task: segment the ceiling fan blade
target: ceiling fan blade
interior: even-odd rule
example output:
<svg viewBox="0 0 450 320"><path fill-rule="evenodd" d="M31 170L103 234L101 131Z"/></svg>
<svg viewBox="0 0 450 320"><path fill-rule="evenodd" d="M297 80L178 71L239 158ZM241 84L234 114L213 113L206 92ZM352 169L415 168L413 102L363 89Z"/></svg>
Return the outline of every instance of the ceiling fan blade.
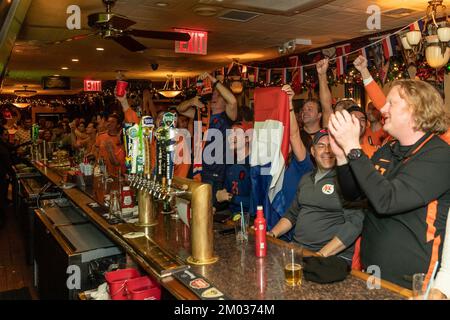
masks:
<svg viewBox="0 0 450 320"><path fill-rule="evenodd" d="M84 34L78 35L65 39L52 42L46 43L51 45L54 44L59 44L67 42L69 42L77 40L81 40L97 34L97 32L93 32L95 33Z"/></svg>
<svg viewBox="0 0 450 320"><path fill-rule="evenodd" d="M130 29L132 30L127 30L126 33L137 37L147 38L158 39L166 40L183 41L189 41L191 37L188 33L173 32L157 31L142 30L134 29Z"/></svg>
<svg viewBox="0 0 450 320"><path fill-rule="evenodd" d="M109 22L112 27L119 30L124 30L137 23L125 17L117 15L113 15Z"/></svg>
<svg viewBox="0 0 450 320"><path fill-rule="evenodd" d="M124 47L130 51L134 52L141 51L147 49L144 45L140 43L131 37L129 36L122 36L114 38L113 39L113 40Z"/></svg>

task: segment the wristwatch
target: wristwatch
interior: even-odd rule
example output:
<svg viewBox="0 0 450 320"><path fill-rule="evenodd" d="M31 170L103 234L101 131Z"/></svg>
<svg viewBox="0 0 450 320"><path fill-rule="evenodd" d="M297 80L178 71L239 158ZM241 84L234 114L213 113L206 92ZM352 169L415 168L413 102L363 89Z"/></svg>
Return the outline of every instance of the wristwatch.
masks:
<svg viewBox="0 0 450 320"><path fill-rule="evenodd" d="M362 149L351 149L349 153L347 154L347 158L350 160L355 160L360 158L363 154L363 153Z"/></svg>

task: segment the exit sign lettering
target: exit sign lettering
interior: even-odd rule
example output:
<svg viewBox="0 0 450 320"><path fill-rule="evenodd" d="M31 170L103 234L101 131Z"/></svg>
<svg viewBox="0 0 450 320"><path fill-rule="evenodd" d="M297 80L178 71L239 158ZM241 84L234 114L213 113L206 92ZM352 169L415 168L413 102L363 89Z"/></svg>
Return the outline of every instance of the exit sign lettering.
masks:
<svg viewBox="0 0 450 320"><path fill-rule="evenodd" d="M175 53L182 53L202 55L207 55L207 47L208 33L205 31L201 31L185 29L175 29L176 32L188 33L191 37L190 41L186 42L187 41L175 41Z"/></svg>
<svg viewBox="0 0 450 320"><path fill-rule="evenodd" d="M102 83L101 81L93 80L84 80L84 91L91 92L95 92L102 91Z"/></svg>

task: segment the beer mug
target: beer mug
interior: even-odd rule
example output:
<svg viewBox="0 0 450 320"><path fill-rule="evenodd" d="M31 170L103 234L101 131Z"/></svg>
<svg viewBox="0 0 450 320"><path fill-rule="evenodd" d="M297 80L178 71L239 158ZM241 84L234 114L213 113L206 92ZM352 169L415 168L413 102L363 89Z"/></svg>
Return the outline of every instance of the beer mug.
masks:
<svg viewBox="0 0 450 320"><path fill-rule="evenodd" d="M301 256L298 252L299 249L295 250L294 248L285 248L283 251L283 257L284 277L286 285L292 287L301 286L303 272L301 263Z"/></svg>

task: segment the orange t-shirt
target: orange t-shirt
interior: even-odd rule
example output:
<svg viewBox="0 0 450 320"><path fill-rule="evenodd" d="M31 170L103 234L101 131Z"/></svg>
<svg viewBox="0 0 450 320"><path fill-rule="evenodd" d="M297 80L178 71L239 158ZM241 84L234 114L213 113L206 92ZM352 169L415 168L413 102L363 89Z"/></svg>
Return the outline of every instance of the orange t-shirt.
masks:
<svg viewBox="0 0 450 320"><path fill-rule="evenodd" d="M364 139L364 143L366 142L371 145L378 147L381 146L388 135L382 128L376 131L372 131L372 130L369 125L366 129L365 134L363 138Z"/></svg>
<svg viewBox="0 0 450 320"><path fill-rule="evenodd" d="M378 146L372 145L366 140L364 140L361 145L361 147L364 153L370 158L372 157L374 153L378 150Z"/></svg>
<svg viewBox="0 0 450 320"><path fill-rule="evenodd" d="M125 152L120 138L120 134L112 136L107 133L103 133L98 135L96 139L95 147L98 148L98 157L104 159L109 175L117 175L119 166L115 166L111 163L108 151L107 150L107 146L110 142L112 148L112 152L116 159L120 164L120 168L124 174L126 169L125 166Z"/></svg>

